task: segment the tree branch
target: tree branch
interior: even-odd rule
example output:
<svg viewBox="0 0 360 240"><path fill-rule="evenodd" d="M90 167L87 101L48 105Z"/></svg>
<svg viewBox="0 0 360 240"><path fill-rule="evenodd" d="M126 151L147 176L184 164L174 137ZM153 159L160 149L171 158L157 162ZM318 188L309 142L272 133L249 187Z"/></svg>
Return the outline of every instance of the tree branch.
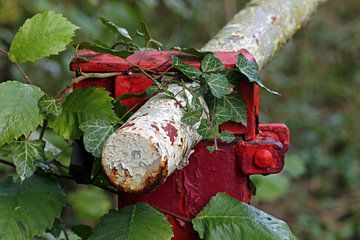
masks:
<svg viewBox="0 0 360 240"><path fill-rule="evenodd" d="M32 81L30 79L26 74L20 65L17 63L10 61L8 54L9 53L5 50L1 48L0 49L0 53L1 53L7 57L10 62L14 64L21 74L25 80L28 84L32 85Z"/></svg>

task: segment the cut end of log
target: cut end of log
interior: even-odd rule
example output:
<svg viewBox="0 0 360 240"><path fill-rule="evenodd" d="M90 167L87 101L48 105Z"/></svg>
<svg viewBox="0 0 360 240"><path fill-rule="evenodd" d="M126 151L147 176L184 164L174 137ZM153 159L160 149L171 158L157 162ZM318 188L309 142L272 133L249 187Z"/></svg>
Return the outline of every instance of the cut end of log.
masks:
<svg viewBox="0 0 360 240"><path fill-rule="evenodd" d="M136 192L145 192L164 181L167 176L168 168L168 160L166 156L161 156L158 147L152 143L149 139L140 134L128 133L122 129L119 129L110 136L103 151L102 158L102 164L105 172L108 176L111 182L118 188L125 192L133 193Z"/></svg>

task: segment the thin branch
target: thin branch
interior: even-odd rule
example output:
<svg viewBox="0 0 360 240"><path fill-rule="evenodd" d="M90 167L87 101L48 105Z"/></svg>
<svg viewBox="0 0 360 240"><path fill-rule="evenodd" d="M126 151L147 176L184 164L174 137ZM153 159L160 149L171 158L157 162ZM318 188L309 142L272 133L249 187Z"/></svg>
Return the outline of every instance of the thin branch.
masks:
<svg viewBox="0 0 360 240"><path fill-rule="evenodd" d="M170 211L163 209L153 206L151 207L153 207L159 211L163 213L179 219L187 223L191 223L191 219L180 216Z"/></svg>
<svg viewBox="0 0 360 240"><path fill-rule="evenodd" d="M7 57L10 62L14 64L21 74L25 80L28 84L32 85L32 82L26 74L20 65L17 63L10 61L9 56L7 51L1 48L0 49L0 53L1 53Z"/></svg>
<svg viewBox="0 0 360 240"><path fill-rule="evenodd" d="M4 160L5 159L0 159L0 163L4 164L8 166L13 167L15 168L15 164L10 161Z"/></svg>
<svg viewBox="0 0 360 240"><path fill-rule="evenodd" d="M42 140L43 137L45 132L48 125L48 121L45 119L43 122L43 127L42 125L41 131L39 136L39 140Z"/></svg>

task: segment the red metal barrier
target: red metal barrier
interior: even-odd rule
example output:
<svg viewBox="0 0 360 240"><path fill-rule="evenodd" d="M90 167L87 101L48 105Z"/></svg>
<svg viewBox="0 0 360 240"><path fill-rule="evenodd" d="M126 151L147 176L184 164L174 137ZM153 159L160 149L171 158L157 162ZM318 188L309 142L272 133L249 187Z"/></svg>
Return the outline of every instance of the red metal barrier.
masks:
<svg viewBox="0 0 360 240"><path fill-rule="evenodd" d="M266 175L280 172L284 166L284 156L288 149L290 136L288 128L283 124L259 124L259 86L242 80L239 91L245 100L247 112L247 120L246 125L230 122L224 124L220 127L221 131L227 130L235 134L236 138L231 144L220 143L218 152L210 153L206 148L213 143L206 141L202 141L195 146L194 151L189 160L189 165L180 170L176 170L165 182L153 191L143 194L133 194L119 193L119 208L139 201L147 202L167 215L167 219L172 224L175 235L174 239L179 240L198 239L197 234L191 229L191 221L196 215L217 192L225 192L241 201L249 203L251 198L252 192L249 176L253 174L261 174ZM79 55L89 55L89 60L80 62L76 58L71 64L72 71L93 72L123 72L124 74L116 77L104 79L87 79L77 84L75 88L90 86L104 87L116 98L126 94L138 94L144 92L152 83L151 79L140 73L135 66L140 66L147 71L153 73L161 73L171 68L171 54L181 55L186 63L199 68L200 63L198 58L172 51L166 52L138 52L131 56L126 61L118 57L86 51L82 51ZM216 56L222 61L226 68L234 67L237 55L245 52L217 52ZM123 104L130 107L134 106L139 101L144 101L140 97L121 100Z"/></svg>

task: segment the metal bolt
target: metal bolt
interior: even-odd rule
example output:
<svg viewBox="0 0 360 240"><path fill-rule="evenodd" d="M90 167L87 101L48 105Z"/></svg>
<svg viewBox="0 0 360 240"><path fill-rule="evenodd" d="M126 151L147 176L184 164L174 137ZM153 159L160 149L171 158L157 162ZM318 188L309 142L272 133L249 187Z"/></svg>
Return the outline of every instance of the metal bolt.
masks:
<svg viewBox="0 0 360 240"><path fill-rule="evenodd" d="M273 157L272 153L268 150L263 149L256 152L254 158L254 163L257 167L262 168L266 168L271 166L273 162L274 157Z"/></svg>

